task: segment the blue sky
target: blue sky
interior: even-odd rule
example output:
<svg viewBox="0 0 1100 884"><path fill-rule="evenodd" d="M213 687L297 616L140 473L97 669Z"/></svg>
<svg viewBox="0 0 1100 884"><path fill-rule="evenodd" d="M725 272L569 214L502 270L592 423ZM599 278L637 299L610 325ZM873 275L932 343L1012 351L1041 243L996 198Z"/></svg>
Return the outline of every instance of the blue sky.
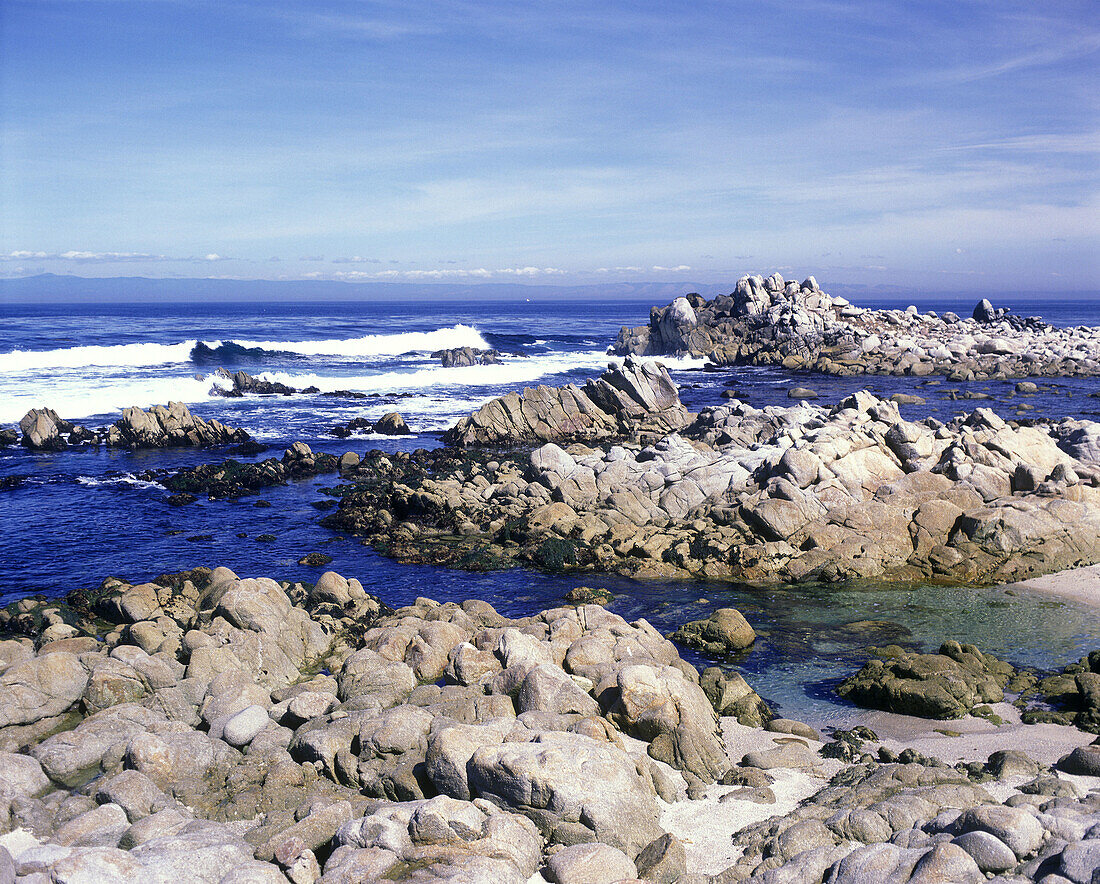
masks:
<svg viewBox="0 0 1100 884"><path fill-rule="evenodd" d="M260 2L184 0L0 0L0 274L71 273L87 276L210 276L408 281L610 282L624 280L723 282L747 272L815 273L823 283L899 285L928 290L1100 290L1100 6L1095 1L1038 3L1007 0L900 3L793 0L742 2Z"/></svg>

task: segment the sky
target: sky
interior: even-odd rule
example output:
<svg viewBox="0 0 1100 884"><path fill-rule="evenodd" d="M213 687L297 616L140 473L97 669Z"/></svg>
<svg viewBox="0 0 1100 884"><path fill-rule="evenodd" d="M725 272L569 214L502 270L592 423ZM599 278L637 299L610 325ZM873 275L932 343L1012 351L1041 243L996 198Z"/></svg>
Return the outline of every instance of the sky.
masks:
<svg viewBox="0 0 1100 884"><path fill-rule="evenodd" d="M513 282L577 284L626 281L725 282L751 272L815 275L823 284L896 285L932 291L1100 291L1100 5L1093 0L901 2L818 0L731 2L491 2L156 0L0 0L0 277L64 272L84 276L221 277L409 282Z"/></svg>

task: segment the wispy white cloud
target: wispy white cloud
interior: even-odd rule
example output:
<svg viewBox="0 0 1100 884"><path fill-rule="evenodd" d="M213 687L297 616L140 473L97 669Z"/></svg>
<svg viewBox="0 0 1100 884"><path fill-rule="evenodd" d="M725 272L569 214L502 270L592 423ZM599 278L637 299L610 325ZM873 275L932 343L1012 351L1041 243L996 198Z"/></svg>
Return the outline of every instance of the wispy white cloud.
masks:
<svg viewBox="0 0 1100 884"><path fill-rule="evenodd" d="M466 268L450 267L445 268L369 271L336 271L326 277L348 281L355 280L370 280L383 281L406 280L411 281L461 279L486 280L497 278L534 278L544 276L552 277L568 275L569 271L560 268L527 266L522 267L491 269L482 267L476 268ZM327 274L312 272L305 275L311 278L324 278Z"/></svg>
<svg viewBox="0 0 1100 884"><path fill-rule="evenodd" d="M102 251L78 250L73 249L60 252L49 252L42 250L16 250L0 255L0 261L42 260L82 264L153 263L205 263L232 260L214 253L209 253L203 256L174 257L166 255L136 252Z"/></svg>
<svg viewBox="0 0 1100 884"><path fill-rule="evenodd" d="M965 65L940 70L924 71L918 76L923 85L937 84L946 85L967 83L1028 69L1055 65L1086 57L1100 50L1100 33L1090 33L1086 32L1052 42L1051 44L984 63Z"/></svg>
<svg viewBox="0 0 1100 884"><path fill-rule="evenodd" d="M943 152L964 151L1018 151L1030 153L1061 154L1080 154L1084 155L1100 153L1100 130L1090 130L1085 132L1069 133L1053 133L1012 136L991 140L947 146L938 149Z"/></svg>

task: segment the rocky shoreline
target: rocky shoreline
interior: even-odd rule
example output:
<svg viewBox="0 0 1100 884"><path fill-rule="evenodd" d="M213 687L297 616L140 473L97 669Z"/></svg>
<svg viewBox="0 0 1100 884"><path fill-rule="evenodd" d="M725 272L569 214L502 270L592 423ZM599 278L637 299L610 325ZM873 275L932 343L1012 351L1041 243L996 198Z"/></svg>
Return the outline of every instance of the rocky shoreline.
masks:
<svg viewBox="0 0 1100 884"><path fill-rule="evenodd" d="M734 292L707 300L696 294L677 298L665 308L653 307L647 326L622 329L611 351L619 355L688 355L705 357L717 365L771 365L843 376L878 374L916 376L941 375L957 381L1015 378L1097 376L1100 372L1100 329L1081 327L1061 330L1035 317L1019 318L982 300L967 320L951 313L918 312L915 306L905 310L865 309L822 292L813 276L801 283L785 280L778 272L767 278L747 275L738 280Z"/></svg>
<svg viewBox="0 0 1100 884"><path fill-rule="evenodd" d="M643 619L630 623L595 604L568 604L519 619L504 618L483 601L441 604L423 598L395 612L353 580L328 571L311 586L250 577L202 568L134 586L114 578L60 600L22 600L0 615L0 691L0 877L24 882L317 882L404 881L583 882L900 882L1089 881L1100 866L1100 747L1090 746L1091 735L1060 724L1002 725L966 717L967 736L937 736L948 761L863 727L822 737L806 724L777 718L740 676L712 667L700 673ZM744 643L752 627L729 611L696 633ZM950 661L1006 674L1004 668L969 646L945 646ZM1088 685L1091 657L1068 675Z"/></svg>
<svg viewBox="0 0 1100 884"><path fill-rule="evenodd" d="M397 560L483 569L526 563L551 570L599 570L638 576L729 579L753 583L844 580L871 577L995 584L1100 562L1100 424L1084 421L1009 423L981 407L948 423L903 420L896 404L862 391L831 407L806 404L758 409L736 401L688 415L663 367L627 362L584 387L534 388L493 401L449 431L445 441L459 447L392 457L377 451L341 469L340 506L323 524L360 535Z"/></svg>

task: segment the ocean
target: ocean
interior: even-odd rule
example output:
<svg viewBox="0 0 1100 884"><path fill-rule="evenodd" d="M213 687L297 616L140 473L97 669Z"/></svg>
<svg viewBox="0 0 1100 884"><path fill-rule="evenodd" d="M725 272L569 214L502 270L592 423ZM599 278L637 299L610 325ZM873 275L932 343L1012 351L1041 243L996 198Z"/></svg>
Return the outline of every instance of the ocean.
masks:
<svg viewBox="0 0 1100 884"><path fill-rule="evenodd" d="M606 575L554 576L525 571L477 574L394 564L353 539L320 527L330 476L267 490L257 497L170 507L163 486L137 478L144 470L187 466L230 457L222 450L135 452L83 449L42 455L14 446L0 449L0 522L0 605L33 594L57 596L114 575L135 582L200 565L227 565L242 575L310 581L320 573L297 562L310 551L332 555L331 566L396 607L423 595L444 601L483 597L511 616L552 607L574 585L604 585L616 594L611 608L631 618L645 617L665 632L723 605L741 609L762 637L752 651L726 664L736 668L784 714L817 722L843 722L851 711L829 694L837 679L857 669L868 644L889 640L930 650L947 637L971 642L1017 663L1054 668L1096 648L1100 619L1090 607L1039 597L1007 597L1003 590L875 585L760 589L726 584L641 582ZM115 421L122 407L182 401L198 415L246 429L276 457L294 440L326 452L431 448L456 419L503 392L537 384L581 383L605 370L619 326L646 324L652 301L420 301L399 302L215 303L66 305L0 304L0 425L14 425L32 407L50 406L63 417L94 428ZM901 391L922 394L927 404L901 407L906 418L949 417L980 404L1013 415L1012 381L970 385L994 398L980 402L952 401L945 393L968 385L908 378L830 378L763 367L705 371L701 359L664 359L690 409L721 403L721 392L733 386L755 406L786 404L790 386L810 386L829 404L864 386L884 396ZM1100 418L1100 380L1061 379L1031 401L1038 415ZM1100 325L1100 300L1039 301L1003 296L995 304L1060 325ZM298 388L317 387L322 393L232 398L211 395L217 368L239 370ZM332 436L331 429L355 417L376 419L388 411L400 411L414 432L413 437ZM430 352L458 346L499 349L502 364L444 369ZM917 307L970 315L973 297L920 301L857 301L862 306Z"/></svg>

